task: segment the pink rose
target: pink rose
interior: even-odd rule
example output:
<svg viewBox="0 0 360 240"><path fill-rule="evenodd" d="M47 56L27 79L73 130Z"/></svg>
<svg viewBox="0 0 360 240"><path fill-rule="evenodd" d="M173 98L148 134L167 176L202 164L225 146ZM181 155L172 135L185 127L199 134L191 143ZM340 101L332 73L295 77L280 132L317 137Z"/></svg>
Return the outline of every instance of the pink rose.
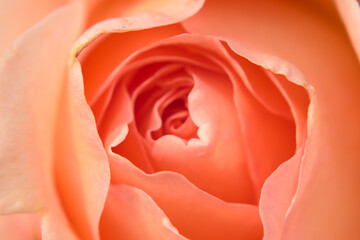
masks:
<svg viewBox="0 0 360 240"><path fill-rule="evenodd" d="M133 3L97 1L76 1L69 3L58 1L23 1L2 3L0 9L2 36L0 43L0 119L1 133L0 204L0 236L5 239L187 239L360 239L358 227L360 194L359 189L359 133L360 67L355 53L359 53L360 11L355 1L318 2L260 1L190 1L137 1Z"/></svg>

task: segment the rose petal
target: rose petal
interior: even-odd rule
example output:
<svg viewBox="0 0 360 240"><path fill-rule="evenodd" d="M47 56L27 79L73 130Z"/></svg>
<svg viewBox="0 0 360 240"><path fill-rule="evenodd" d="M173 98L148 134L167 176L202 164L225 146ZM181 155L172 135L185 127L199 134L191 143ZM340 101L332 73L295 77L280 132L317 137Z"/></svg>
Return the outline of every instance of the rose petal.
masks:
<svg viewBox="0 0 360 240"><path fill-rule="evenodd" d="M27 213L23 214L16 214L4 215L0 216L0 236L4 239L41 239L40 225L42 214L40 213Z"/></svg>
<svg viewBox="0 0 360 240"><path fill-rule="evenodd" d="M133 165L127 160L109 151L109 157L111 157L111 162L112 184L125 184L136 187L141 189L151 196L151 197L164 212L181 234L191 239L259 239L262 235L262 226L260 221L257 207L252 205L242 204L232 204L224 202L200 190L193 185L182 176L176 173L170 172L162 172L150 175L145 174Z"/></svg>
<svg viewBox="0 0 360 240"><path fill-rule="evenodd" d="M86 31L78 40L74 45L72 52L73 57L79 55L80 51L97 37L108 32L120 32L124 34L117 35L111 34L110 37L106 35L100 37L90 45L89 49L85 49L84 53L80 54L80 61L84 69L85 87L87 98L90 102L94 94L110 72L126 57L136 50L157 40L184 32L181 26L177 25L171 26L166 26L170 24L176 23L196 13L202 6L204 0L187 0L186 2L174 0L170 1L137 1L133 4L116 1L103 1L99 2L95 0L89 3L91 8L98 4L116 13L117 18L104 21L97 24ZM95 7L96 14L100 14L99 18L108 18L106 10L101 12ZM158 29L152 29L150 28L165 26ZM137 30L150 29L145 32ZM154 8L158 11L149 11ZM116 44L108 44L114 42L115 40ZM128 11L125 15L123 11Z"/></svg>
<svg viewBox="0 0 360 240"><path fill-rule="evenodd" d="M110 188L103 214L101 220L100 225L101 239L152 239L156 240L161 239L184 239L171 224L169 220L165 215L147 194L140 190L140 189L121 184L117 185L114 185Z"/></svg>
<svg viewBox="0 0 360 240"><path fill-rule="evenodd" d="M232 95L232 89L231 82L223 75L193 69L188 71L193 75L195 85L189 96L189 111L193 120L201 129L205 129L205 124L211 127L208 133L212 135L210 140L207 146L195 144L194 139L190 141L188 146L174 137L170 135L165 136L156 141L152 150L153 164L158 171L163 171L168 170L180 173L203 190L226 201L232 202L255 203L252 188L252 183L249 176L247 164L242 145L242 138L234 104L231 98L227 97ZM207 141L201 138L196 141Z"/></svg>
<svg viewBox="0 0 360 240"><path fill-rule="evenodd" d="M58 8L63 5L70 1L64 0L20 0L14 1L10 0L0 1L0 22L1 27L0 36L1 34L0 43L0 55L2 55L4 51L19 35L39 21L48 14L52 11Z"/></svg>
<svg viewBox="0 0 360 240"><path fill-rule="evenodd" d="M169 1L155 0L157 2L144 0L138 1L134 4L127 3L124 6L124 2L115 1L109 0L111 1L102 1L98 3L114 12L132 9L126 14L117 13L115 18L108 18L107 13L96 9L96 14L104 14L101 18L103 17L108 19L97 24L86 31L78 40L74 46L72 52L74 56L77 56L82 49L90 42L100 35L110 32L122 32L120 33L142 30L177 23L189 17L197 12L202 6L205 0L189 0L185 1L173 0ZM142 46L143 41L148 42L147 39L150 39L149 43L153 41L152 34L146 34L146 37L142 38L136 38L136 41L130 41L126 40L126 46L131 42L135 43L135 47L139 42ZM156 32L154 39L158 39L158 34L163 35L160 30ZM92 0L89 5L96 3L96 0ZM126 49L121 46L121 50L127 52ZM166 36L169 33L165 33Z"/></svg>
<svg viewBox="0 0 360 240"><path fill-rule="evenodd" d="M240 65L245 74L243 78L244 84L252 94L267 110L275 115L278 115L290 120L294 120L293 119L289 105L285 99L277 85L271 79L268 75L269 71L260 66L254 64L247 59L240 56L229 49L231 55Z"/></svg>
<svg viewBox="0 0 360 240"><path fill-rule="evenodd" d="M360 190L355 183L360 182L359 146L360 140L359 130L360 109L358 108L360 87L359 81L360 73L358 62L343 30L339 28L340 24L338 20L334 23L331 19L327 19L309 6L302 6L300 2L278 1L277 4L260 1L237 1L235 6L233 1L224 1L219 4L211 0L195 18L186 23L187 30L222 36L257 51L247 52L250 58L259 64L283 73L291 80L294 73L289 67L282 68L279 60L268 55L274 55L293 63L303 72L309 83L313 85L317 92L316 113L308 117L313 121L312 133L309 138L302 165L298 190L284 226L285 232L283 239L304 239L308 238L323 239L354 239L359 238L360 233L358 229ZM238 24L229 25L225 24L234 21ZM264 222L272 219L263 219Z"/></svg>
<svg viewBox="0 0 360 240"><path fill-rule="evenodd" d="M339 12L342 18L344 24L346 28L348 34L351 40L359 61L360 61L360 6L359 1L345 0L339 1L341 0L335 0L336 5Z"/></svg>
<svg viewBox="0 0 360 240"><path fill-rule="evenodd" d="M168 26L139 31L133 31L115 34L106 34L96 39L87 47L83 50L79 56L79 60L81 63L83 75L86 80L84 83L86 96L89 102L92 102L93 97L110 73L127 57L139 49L161 39L184 32L180 25L177 24ZM130 30L132 30L129 25Z"/></svg>
<svg viewBox="0 0 360 240"><path fill-rule="evenodd" d="M127 2L123 1L105 0L92 0L88 1L89 7L89 15L88 26L105 19L122 17L131 16L143 13L152 13L156 16L157 15L166 15L169 20L171 19L172 22L177 22L182 20L192 15L200 9L204 2L204 0L185 0L187 1L179 0L143 0Z"/></svg>
<svg viewBox="0 0 360 240"><path fill-rule="evenodd" d="M87 105L83 91L83 84L82 76L77 74L80 70L80 64L76 61L71 69L69 80L69 85L66 85L66 90L62 96L62 100L59 106L60 111L60 115L57 129L55 157L55 176L58 189L64 209L76 232L82 238L87 238L98 239L98 225L107 194L110 178L108 160L97 132L94 118L88 105Z"/></svg>
<svg viewBox="0 0 360 240"><path fill-rule="evenodd" d="M74 239L75 237L68 225L61 208L57 196L53 172L55 148L54 139L58 114L58 108L65 75L66 64L68 59L68 53L71 45L80 30L81 20L81 6L73 4L57 10L45 18L18 38L2 57L0 61L0 110L1 114L0 123L2 133L0 140L1 161L0 176L0 189L1 193L0 208L0 213L32 212L43 208L46 212L42 222L42 234L45 239L55 235L54 239Z"/></svg>
<svg viewBox="0 0 360 240"><path fill-rule="evenodd" d="M303 88L293 83L287 79L282 75L277 75L271 72L267 71L266 75L267 74L273 83L277 86L289 105L295 122L296 128L296 139L297 149L301 148L306 140L307 134L307 120L309 104L310 103L309 94L312 100L314 100L314 92L311 86L305 86L307 91Z"/></svg>
<svg viewBox="0 0 360 240"><path fill-rule="evenodd" d="M259 205L260 211L260 215L263 220L264 234L264 240L281 239L284 223L288 208L290 205L297 188L299 174L299 170L302 158L304 152L302 147L292 158L280 165L278 169L275 170L265 182L263 186Z"/></svg>

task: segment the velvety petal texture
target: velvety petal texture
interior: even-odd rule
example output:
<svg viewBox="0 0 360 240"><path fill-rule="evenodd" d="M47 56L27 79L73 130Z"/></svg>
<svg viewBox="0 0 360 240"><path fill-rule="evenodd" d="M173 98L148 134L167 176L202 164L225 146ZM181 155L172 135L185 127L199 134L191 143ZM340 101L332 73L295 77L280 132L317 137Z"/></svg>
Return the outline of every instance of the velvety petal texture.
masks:
<svg viewBox="0 0 360 240"><path fill-rule="evenodd" d="M1 160L0 177L0 187L1 195L0 210L1 214L8 214L20 212L31 212L40 211L44 217L42 221L42 235L44 239L75 239L75 235L69 227L56 191L56 183L54 177L54 156L56 152L55 138L58 118L58 108L64 81L66 77L65 70L67 66L68 50L79 33L81 24L81 16L76 13L82 12L80 5L74 4L58 9L20 36L5 52L1 57L0 64L0 77L1 81L0 96L0 111L1 115L0 124L2 131L0 149ZM41 91L34 91L34 89L41 89ZM61 31L66 28L66 32ZM48 61L51 56L52 61Z"/></svg>
<svg viewBox="0 0 360 240"><path fill-rule="evenodd" d="M235 51L241 51L253 61L276 71L285 73L290 79L294 73L290 68L282 69L277 58L270 59L268 54L280 57L294 64L304 73L303 75L316 90L316 103L313 107L315 111L309 117L312 122L311 133L305 149L305 156L302 161L297 191L286 216L282 239L302 239L306 238L327 239L358 238L359 234L357 224L360 214L358 202L360 198L360 192L356 184L359 180L359 146L358 123L360 115L358 106L360 85L358 80L360 76L359 64L345 33L341 28L340 21L327 18L320 9L292 1L277 1L273 2L263 1L236 1L225 1L219 2L209 0L196 16L185 22L186 29L192 32L215 35L230 41ZM272 219L269 215L263 219L264 224L271 224ZM284 205L274 203L277 208L288 208ZM236 25L226 25L236 20ZM267 188L271 185L270 179Z"/></svg>
<svg viewBox="0 0 360 240"><path fill-rule="evenodd" d="M97 7L94 10L95 15L100 14L93 22L91 19L91 13L88 17L90 21L89 26L91 26L77 41L72 52L74 55L82 49L92 40L104 33L109 32L125 32L134 31L172 24L180 22L196 13L202 6L205 0L185 0L187 1L177 0L166 1L158 0L142 0L130 2L108 0L104 1L89 1L91 7L91 3L98 3L106 9L100 7L100 11Z"/></svg>
<svg viewBox="0 0 360 240"><path fill-rule="evenodd" d="M358 224L360 216L359 160L360 154L360 120L359 15L360 9L357 1L293 0L238 0L136 0L132 1L92 0L5 1L0 2L0 128L0 237L7 239L163 239L249 239L279 240L295 239L360 239Z"/></svg>
<svg viewBox="0 0 360 240"><path fill-rule="evenodd" d="M98 91L103 82L114 69L123 61L134 52L147 45L162 39L179 34L184 33L183 28L178 24L172 25L138 31L131 31L120 34L104 34L95 39L91 44L86 47L86 51L81 52L79 56L79 60L83 66L88 66L82 68L82 73L86 81L84 81L85 94L89 103L93 102L92 98Z"/></svg>
<svg viewBox="0 0 360 240"><path fill-rule="evenodd" d="M178 229L179 233L190 239L217 239L221 238L232 239L260 239L262 236L262 227L256 206L245 204L233 204L222 201L200 190L181 175L173 172L161 172L151 175L145 174L135 167L127 160L117 155L113 155L111 162L112 184L125 184L139 188L146 192L164 212L174 226Z"/></svg>
<svg viewBox="0 0 360 240"><path fill-rule="evenodd" d="M99 239L98 225L108 191L110 178L108 160L97 133L94 119L90 109L85 100L83 93L82 76L77 74L80 68L78 64L71 68L68 80L65 85L59 109L59 116L56 135L56 142L55 165L54 167L56 184L65 212L75 231L81 239Z"/></svg>
<svg viewBox="0 0 360 240"><path fill-rule="evenodd" d="M19 1L5 0L0 2L0 20L1 24L0 33L1 36L0 41L0 54L1 56L6 48L10 47L10 44L26 30L31 27L52 11L70 2L70 0L21 0Z"/></svg>
<svg viewBox="0 0 360 240"><path fill-rule="evenodd" d="M148 195L139 189L125 185L119 184L120 185L112 186L110 189L100 225L101 239L164 239L186 239L179 235L176 229L171 224L169 220L162 212Z"/></svg>
<svg viewBox="0 0 360 240"><path fill-rule="evenodd" d="M360 62L360 5L359 1L343 0L345 1L335 0L339 13L342 19L345 26L350 39Z"/></svg>
<svg viewBox="0 0 360 240"><path fill-rule="evenodd" d="M42 216L42 213L19 213L21 214L0 215L0 234L3 239L41 239L41 233L40 224Z"/></svg>
<svg viewBox="0 0 360 240"><path fill-rule="evenodd" d="M204 0L145 0L127 1L105 0L88 0L87 2L89 14L88 19L88 25L90 26L97 22L108 19L115 18L120 18L150 13L153 17L148 20L156 21L156 18L161 18L176 22L186 18L192 15L200 9L204 2Z"/></svg>

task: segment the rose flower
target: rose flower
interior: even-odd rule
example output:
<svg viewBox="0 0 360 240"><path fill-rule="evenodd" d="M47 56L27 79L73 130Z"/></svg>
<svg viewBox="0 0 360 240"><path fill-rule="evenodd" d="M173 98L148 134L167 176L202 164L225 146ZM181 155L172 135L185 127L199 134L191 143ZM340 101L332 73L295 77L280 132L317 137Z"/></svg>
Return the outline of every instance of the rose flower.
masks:
<svg viewBox="0 0 360 240"><path fill-rule="evenodd" d="M357 57L359 37L360 11L356 2L350 0L333 2L317 1L237 1L199 0L175 1L145 0L129 2L119 1L4 1L0 9L2 38L0 45L0 114L1 137L0 200L0 235L2 239L331 239L360 239L359 223L360 113L360 69Z"/></svg>

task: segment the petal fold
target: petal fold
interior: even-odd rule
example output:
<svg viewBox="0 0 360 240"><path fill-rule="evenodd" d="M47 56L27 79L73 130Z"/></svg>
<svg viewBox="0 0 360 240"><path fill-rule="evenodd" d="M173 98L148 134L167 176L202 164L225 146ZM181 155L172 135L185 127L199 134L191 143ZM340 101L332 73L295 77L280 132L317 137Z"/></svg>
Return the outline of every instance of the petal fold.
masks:
<svg viewBox="0 0 360 240"><path fill-rule="evenodd" d="M191 239L206 239L210 240L214 239L260 239L262 235L262 226L257 207L253 205L227 203L204 192L196 187L179 174L172 172L161 172L154 174L145 174L138 169L127 160L114 153L110 153L111 161L112 184L126 184L141 189L149 195L164 212L171 222L178 230L181 235Z"/></svg>
<svg viewBox="0 0 360 240"><path fill-rule="evenodd" d="M121 184L117 185L114 185L110 188L100 225L101 239L150 239L148 240L167 239L171 240L174 239L180 240L185 238L179 235L177 229L172 226L169 220L148 195L141 190L136 188Z"/></svg>
<svg viewBox="0 0 360 240"><path fill-rule="evenodd" d="M335 2L337 6L338 11L341 17L354 48L358 58L359 62L360 62L360 5L359 1L345 0L335 0Z"/></svg>
<svg viewBox="0 0 360 240"><path fill-rule="evenodd" d="M249 50L244 55L256 63L293 79L294 71L284 71L277 60L268 56L275 56L279 59L284 59L297 67L304 74L296 78L305 79L314 87L316 94L316 102L314 106L315 111L308 116L313 125L309 131L308 142L300 169L298 188L288 211L284 225L282 239L350 239L359 238L360 232L357 226L360 215L359 203L360 197L360 189L357 184L360 180L360 165L358 160L360 156L360 141L359 128L360 110L358 106L360 101L360 70L358 60L344 30L339 19L330 18L312 4L304 4L293 1L280 1L272 2L261 0L249 1L224 1L220 2L209 0L198 14L186 21L184 25L188 31L218 36ZM242 48L233 46L234 52ZM234 21L238 24L227 24Z"/></svg>
<svg viewBox="0 0 360 240"><path fill-rule="evenodd" d="M42 213L26 213L16 214L4 215L0 216L0 236L4 239L41 239L41 234L40 225L41 221Z"/></svg>
<svg viewBox="0 0 360 240"><path fill-rule="evenodd" d="M81 30L82 18L82 6L78 4L72 4L58 9L20 36L4 54L0 61L0 109L1 115L0 126L2 130L0 147L1 163L0 175L2 180L0 186L1 196L0 209L1 214L25 212L33 212L40 209L44 211L41 227L42 239L77 239L63 210L64 205L60 199L56 177L57 160L60 156L59 152L65 143L58 139L57 130L59 121L71 121L60 116L65 84L67 77L67 66L71 46Z"/></svg>
<svg viewBox="0 0 360 240"><path fill-rule="evenodd" d="M52 11L70 2L69 0L19 0L15 1L9 0L5 0L0 2L0 36L1 34L0 43L0 56L9 45L25 31L31 27Z"/></svg>
<svg viewBox="0 0 360 240"><path fill-rule="evenodd" d="M128 2L129 1L103 0L91 0L87 1L89 9L89 19L88 26L106 19L113 18L127 17L144 13L151 13L155 18L164 16L172 22L178 22L183 20L197 12L200 9L204 2L204 0L158 0L140 0Z"/></svg>

